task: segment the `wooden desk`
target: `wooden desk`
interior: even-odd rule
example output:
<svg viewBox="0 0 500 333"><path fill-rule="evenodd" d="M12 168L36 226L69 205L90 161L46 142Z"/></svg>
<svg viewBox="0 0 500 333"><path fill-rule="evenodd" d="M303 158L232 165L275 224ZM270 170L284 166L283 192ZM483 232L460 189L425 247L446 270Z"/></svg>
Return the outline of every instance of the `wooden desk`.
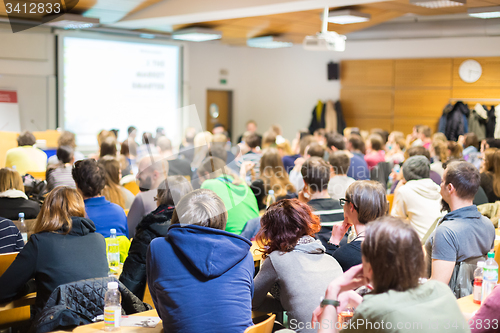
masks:
<svg viewBox="0 0 500 333"><path fill-rule="evenodd" d="M35 303L36 297L36 293L30 293L18 299L12 301L8 303L0 304L0 312L17 308L27 306L34 305Z"/></svg>
<svg viewBox="0 0 500 333"><path fill-rule="evenodd" d="M77 327L71 331L60 330L53 333L73 332L78 333L92 333L103 332L104 328L104 322L101 322L84 325ZM161 320L155 328L133 327L121 327L120 333L124 332L145 333L158 333L163 332L163 326ZM153 309L153 310L146 311L130 315L133 316L158 317L157 311ZM256 318L266 314L261 312L253 311L252 314L252 318Z"/></svg>
<svg viewBox="0 0 500 333"><path fill-rule="evenodd" d="M253 257L255 267L260 267L262 261L263 261L262 257L262 253L257 250L261 248L260 247L257 243L256 241L252 241L252 245L250 249L250 251Z"/></svg>
<svg viewBox="0 0 500 333"><path fill-rule="evenodd" d="M473 295L468 295L470 296L463 297L457 300L457 302L462 313L468 321L474 314L480 307L480 305L473 302Z"/></svg>

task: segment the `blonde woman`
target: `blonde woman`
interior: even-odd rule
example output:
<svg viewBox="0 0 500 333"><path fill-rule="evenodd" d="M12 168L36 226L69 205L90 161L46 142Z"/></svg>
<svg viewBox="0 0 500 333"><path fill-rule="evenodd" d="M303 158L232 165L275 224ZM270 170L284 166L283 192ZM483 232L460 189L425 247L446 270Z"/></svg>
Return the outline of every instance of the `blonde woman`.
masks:
<svg viewBox="0 0 500 333"><path fill-rule="evenodd" d="M120 206L125 209L130 209L135 197L131 192L120 185L121 173L120 167L120 163L117 159L112 156L106 155L99 160L98 164L103 167L106 174L106 184L103 193L106 199L107 200Z"/></svg>
<svg viewBox="0 0 500 333"><path fill-rule="evenodd" d="M96 232L94 223L85 217L85 206L82 196L75 190L64 186L60 186L51 191L47 196L35 223L34 232L25 246L8 269L0 278L0 304L18 295L29 280L35 278L37 293L33 314L36 315L43 307L53 290L60 285L86 279L104 277L108 277L108 267L104 237Z"/></svg>
<svg viewBox="0 0 500 333"><path fill-rule="evenodd" d="M12 220L17 220L20 212L24 213L25 219L35 219L40 210L39 204L34 201L29 200L24 191L23 181L19 173L15 170L7 168L2 168L0 171L0 216Z"/></svg>

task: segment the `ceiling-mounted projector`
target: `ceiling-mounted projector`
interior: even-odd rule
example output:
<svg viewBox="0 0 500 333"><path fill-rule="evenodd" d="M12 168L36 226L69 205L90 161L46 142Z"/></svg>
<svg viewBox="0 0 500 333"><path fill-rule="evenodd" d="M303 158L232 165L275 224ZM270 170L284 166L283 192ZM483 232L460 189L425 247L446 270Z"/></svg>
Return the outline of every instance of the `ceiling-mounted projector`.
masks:
<svg viewBox="0 0 500 333"><path fill-rule="evenodd" d="M322 31L312 36L306 36L303 42L303 46L305 50L320 51L336 51L341 52L345 51L346 37L345 35L340 35L333 31L328 31L328 21L329 9L327 6L324 10L323 14Z"/></svg>
<svg viewBox="0 0 500 333"><path fill-rule="evenodd" d="M341 52L345 51L346 37L330 30L329 32L318 33L312 36L306 36L303 42L303 46L305 50L318 51L324 51L328 50Z"/></svg>

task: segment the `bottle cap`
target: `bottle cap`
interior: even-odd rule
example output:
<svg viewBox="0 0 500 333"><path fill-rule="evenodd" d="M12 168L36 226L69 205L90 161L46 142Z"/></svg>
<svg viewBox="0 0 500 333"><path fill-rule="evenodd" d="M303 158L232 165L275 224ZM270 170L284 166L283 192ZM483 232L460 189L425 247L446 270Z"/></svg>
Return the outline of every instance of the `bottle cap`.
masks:
<svg viewBox="0 0 500 333"><path fill-rule="evenodd" d="M110 229L110 233L112 234L116 234L116 229L112 228L114 229Z"/></svg>
<svg viewBox="0 0 500 333"><path fill-rule="evenodd" d="M108 282L108 289L118 289L118 283L116 282Z"/></svg>
<svg viewBox="0 0 500 333"><path fill-rule="evenodd" d="M485 265L485 261L482 260L477 262L477 267L483 268Z"/></svg>
<svg viewBox="0 0 500 333"><path fill-rule="evenodd" d="M269 190L268 193L270 195L274 195L274 190Z"/></svg>
<svg viewBox="0 0 500 333"><path fill-rule="evenodd" d="M488 258L494 258L495 254L493 251L489 251L491 252L488 252Z"/></svg>
<svg viewBox="0 0 500 333"><path fill-rule="evenodd" d="M18 214L19 218L24 218L25 216L24 212L21 212Z"/></svg>

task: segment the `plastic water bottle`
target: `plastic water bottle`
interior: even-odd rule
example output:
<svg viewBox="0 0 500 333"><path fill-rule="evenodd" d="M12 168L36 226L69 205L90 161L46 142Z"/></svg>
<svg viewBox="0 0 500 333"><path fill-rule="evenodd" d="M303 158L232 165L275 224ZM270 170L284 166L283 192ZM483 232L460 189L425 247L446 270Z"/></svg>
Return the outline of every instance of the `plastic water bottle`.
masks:
<svg viewBox="0 0 500 333"><path fill-rule="evenodd" d="M482 298L483 273L483 270L485 265L485 261L478 261L476 270L474 272L473 294L473 302L477 304L481 304Z"/></svg>
<svg viewBox="0 0 500 333"><path fill-rule="evenodd" d="M25 215L22 211L18 214L19 218L19 230L23 239L24 243L27 243L28 239L27 227L25 223Z"/></svg>
<svg viewBox="0 0 500 333"><path fill-rule="evenodd" d="M274 190L269 190L268 192L266 205L266 209L270 207L270 206L276 202L276 199L274 194Z"/></svg>
<svg viewBox="0 0 500 333"><path fill-rule="evenodd" d="M116 234L116 229L110 229L110 238L108 241L108 262L110 269L110 275L116 275L117 273L117 269L120 263L119 243Z"/></svg>
<svg viewBox="0 0 500 333"><path fill-rule="evenodd" d="M490 251L488 254L488 258L485 264L483 271L483 276L482 299L483 303L487 296L491 293L493 289L496 285L498 280L498 265L494 259L494 252Z"/></svg>
<svg viewBox="0 0 500 333"><path fill-rule="evenodd" d="M108 289L105 294L104 317L104 331L112 331L120 329L121 311L121 295L118 289L118 282L108 282Z"/></svg>

